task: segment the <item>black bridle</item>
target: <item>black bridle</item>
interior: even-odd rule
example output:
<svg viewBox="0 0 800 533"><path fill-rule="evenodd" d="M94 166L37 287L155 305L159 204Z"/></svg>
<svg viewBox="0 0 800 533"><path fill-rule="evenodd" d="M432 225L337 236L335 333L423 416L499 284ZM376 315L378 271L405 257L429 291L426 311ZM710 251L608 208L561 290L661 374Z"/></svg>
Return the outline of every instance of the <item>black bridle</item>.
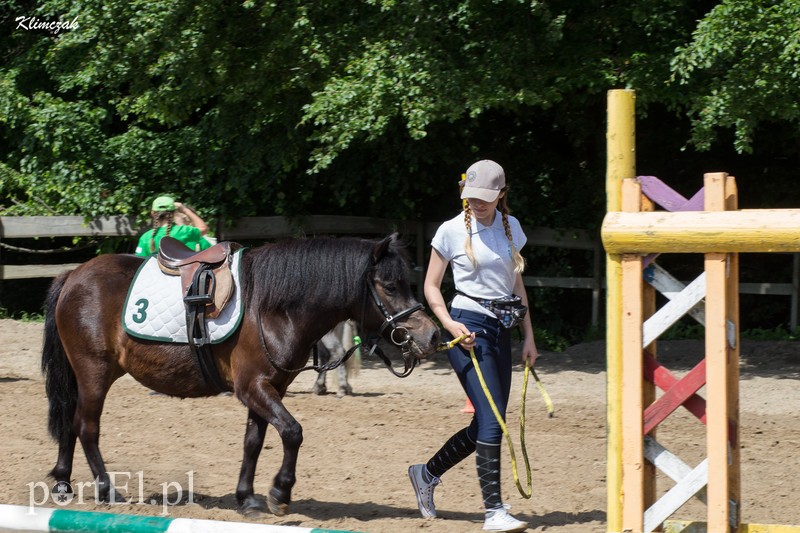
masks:
<svg viewBox="0 0 800 533"><path fill-rule="evenodd" d="M384 317L384 321L378 331L379 336L382 336L387 327L391 327L390 339L396 346L402 346L410 342L410 335L406 327L398 326L397 322L420 310L424 310L424 307L420 302L392 316L381 300L373 284L367 283L368 290L374 302ZM395 339L395 335L400 331L402 335L400 340Z"/></svg>
<svg viewBox="0 0 800 533"><path fill-rule="evenodd" d="M410 357L411 349L411 336L407 328L398 325L397 322L406 318L415 312L426 309L420 302L394 315L390 314L387 308L378 295L373 283L369 282L369 276L367 276L366 283L370 296L384 317L384 321L379 328L377 336L382 336L387 327L391 327L390 338L391 342L402 349L405 370L401 373L395 371L389 359L378 346L376 341L369 350L368 355L377 355L395 376L403 378L409 376L418 362L416 358ZM261 317L258 320L259 335L262 348L272 365L279 370L289 373L297 373L308 370L314 370L320 372L333 370L346 362L358 348L362 348L361 344L357 344L350 348L341 359L322 365L318 364L316 346L315 344L313 351L314 364L297 369L287 369L277 364L270 355L266 345Z"/></svg>
<svg viewBox="0 0 800 533"><path fill-rule="evenodd" d="M403 378L409 376L419 361L415 358L410 357L411 349L411 336L407 328L396 324L419 310L424 310L424 306L420 302L393 315L389 311L378 295L373 283L367 282L368 291L374 302L384 317L384 321L379 328L377 336L382 337L385 330L391 326L391 331L389 337L392 343L401 348L405 367L402 373L395 371L389 359L378 346L376 341L369 350L369 355L377 355L395 376Z"/></svg>

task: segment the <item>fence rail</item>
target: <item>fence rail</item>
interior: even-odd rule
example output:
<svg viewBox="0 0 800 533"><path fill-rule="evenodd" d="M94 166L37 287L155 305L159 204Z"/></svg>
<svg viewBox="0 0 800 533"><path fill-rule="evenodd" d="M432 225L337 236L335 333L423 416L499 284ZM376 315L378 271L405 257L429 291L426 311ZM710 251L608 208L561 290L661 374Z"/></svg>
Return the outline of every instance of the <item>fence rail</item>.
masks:
<svg viewBox="0 0 800 533"><path fill-rule="evenodd" d="M0 240L12 238L59 237L91 237L134 236L139 232L139 227L135 225L133 217L103 217L87 222L81 216L0 216Z"/></svg>
<svg viewBox="0 0 800 533"><path fill-rule="evenodd" d="M415 261L418 266L416 284L420 299L424 274L426 248L441 222L419 222L363 217L315 215L299 218L275 217L243 217L230 226L221 225L216 234L220 240L269 240L320 234L342 235L351 234L386 234L397 231L406 238L414 238ZM531 246L584 250L593 254L591 277L549 277L523 276L524 285L531 288L542 287L587 290L592 292L591 326L596 327L599 322L601 295L604 285L602 266L603 251L599 238L590 232L578 229L557 229L538 227L523 227ZM0 216L0 244L12 239L44 237L136 237L144 228L137 226L133 217L103 217L87 222L81 216L44 216L14 217ZM741 283L740 288L741 294L783 295L791 297L790 326L793 331L797 326L800 285L800 254L794 254L792 283ZM16 265L2 264L2 246L0 246L0 281L22 279L52 277L77 267L75 263L45 265L36 264Z"/></svg>

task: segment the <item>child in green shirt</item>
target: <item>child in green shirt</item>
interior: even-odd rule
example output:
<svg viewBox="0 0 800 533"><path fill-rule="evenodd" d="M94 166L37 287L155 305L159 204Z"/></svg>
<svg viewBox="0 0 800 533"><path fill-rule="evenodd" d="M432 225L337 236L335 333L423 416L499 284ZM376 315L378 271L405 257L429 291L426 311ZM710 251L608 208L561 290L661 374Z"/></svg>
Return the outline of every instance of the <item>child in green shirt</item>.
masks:
<svg viewBox="0 0 800 533"><path fill-rule="evenodd" d="M160 196L153 201L151 215L153 222L153 228L144 233L139 239L135 255L145 257L157 252L161 239L167 235L182 242L190 248L197 251L206 249L213 245L203 237L208 229L204 221L190 208L168 196ZM175 224L177 214L188 220L193 225Z"/></svg>

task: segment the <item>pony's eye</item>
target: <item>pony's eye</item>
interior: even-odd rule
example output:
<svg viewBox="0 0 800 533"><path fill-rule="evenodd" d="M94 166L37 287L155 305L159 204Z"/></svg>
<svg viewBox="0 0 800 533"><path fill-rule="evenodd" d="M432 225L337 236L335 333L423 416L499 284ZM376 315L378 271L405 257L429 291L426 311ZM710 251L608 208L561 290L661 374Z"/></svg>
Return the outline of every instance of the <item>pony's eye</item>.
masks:
<svg viewBox="0 0 800 533"><path fill-rule="evenodd" d="M387 283L383 285L383 287L384 291L388 294L392 294L396 292L397 288L396 284L394 283Z"/></svg>

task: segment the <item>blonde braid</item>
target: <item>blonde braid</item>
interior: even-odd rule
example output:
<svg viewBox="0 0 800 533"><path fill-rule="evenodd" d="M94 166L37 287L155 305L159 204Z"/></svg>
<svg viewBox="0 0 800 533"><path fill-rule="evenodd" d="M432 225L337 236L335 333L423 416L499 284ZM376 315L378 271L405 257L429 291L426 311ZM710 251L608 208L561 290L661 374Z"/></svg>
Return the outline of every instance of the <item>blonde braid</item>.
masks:
<svg viewBox="0 0 800 533"><path fill-rule="evenodd" d="M500 202L500 208L502 217L502 221L505 233L509 241L512 259L515 265L514 269L515 273L522 273L525 268L525 261L514 245L510 225L508 221L509 211L506 202L505 194Z"/></svg>
<svg viewBox="0 0 800 533"><path fill-rule="evenodd" d="M174 220L174 216L173 212L168 212L167 217L167 228L165 234L165 236L169 236Z"/></svg>
<svg viewBox="0 0 800 533"><path fill-rule="evenodd" d="M150 253L155 253L155 240L156 234L160 225L159 220L160 220L159 216L153 216L153 225L151 237L150 242Z"/></svg>
<svg viewBox="0 0 800 533"><path fill-rule="evenodd" d="M156 251L155 242L156 235L158 231L162 224L162 222L166 217L167 224L167 228L164 236L169 236L171 228L173 224L173 212L160 212L153 217L153 232L151 236L150 245L150 252L153 253Z"/></svg>
<svg viewBox="0 0 800 533"><path fill-rule="evenodd" d="M468 202L464 202L465 225L467 234L466 240L464 244L465 252L467 256L472 264L474 268L477 268L477 262L474 253L472 245L471 230L471 210L469 206Z"/></svg>

